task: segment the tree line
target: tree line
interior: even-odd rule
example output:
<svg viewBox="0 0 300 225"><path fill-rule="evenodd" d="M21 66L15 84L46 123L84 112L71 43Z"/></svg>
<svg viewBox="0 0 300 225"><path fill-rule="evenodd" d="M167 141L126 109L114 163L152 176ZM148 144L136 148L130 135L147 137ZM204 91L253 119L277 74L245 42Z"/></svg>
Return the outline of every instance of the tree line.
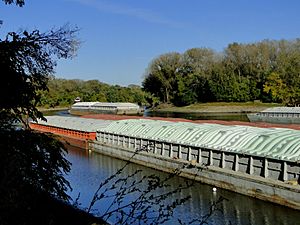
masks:
<svg viewBox="0 0 300 225"><path fill-rule="evenodd" d="M287 105L296 105L300 103L300 39L290 40L291 41L284 40L276 41L266 40L256 43L244 44L234 43L230 44L220 53L208 48L193 48L186 51L182 54L175 52L163 54L153 59L146 70L145 76L142 85L144 90L150 93L153 99L160 103L171 103L178 106L182 106L202 102L244 102L258 100L265 102L274 102L283 103Z"/></svg>
<svg viewBox="0 0 300 225"><path fill-rule="evenodd" d="M146 93L142 90L140 86L136 85L129 85L128 87L124 87L117 85L111 85L101 82L97 80L87 80L89 81L77 80L57 79L53 77L48 81L48 91L40 91L40 101L39 106L45 107L68 106L74 103L74 99L77 97L80 97L81 101L89 101L112 102L129 102L136 103L141 105L146 103Z"/></svg>
<svg viewBox="0 0 300 225"><path fill-rule="evenodd" d="M75 98L80 97L82 101L121 102L130 102L153 105L163 103L171 103L177 106L182 106L205 102L245 102L258 100L264 102L276 102L292 106L300 104L300 38L289 41L285 40L275 41L265 40L257 43L243 44L233 43L228 45L223 52L217 52L208 48L195 48L189 49L182 54L175 52L163 54L153 59L146 70L144 79L141 87L137 85L122 86L105 84L97 80L88 80L90 81L58 79L53 77L48 80L48 91L41 91L39 106L45 107L66 106L73 104Z"/></svg>

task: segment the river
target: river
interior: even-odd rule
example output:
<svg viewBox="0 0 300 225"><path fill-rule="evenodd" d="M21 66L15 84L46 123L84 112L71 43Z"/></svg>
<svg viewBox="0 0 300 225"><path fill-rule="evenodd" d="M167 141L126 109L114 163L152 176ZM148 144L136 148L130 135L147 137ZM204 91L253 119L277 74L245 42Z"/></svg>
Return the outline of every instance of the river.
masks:
<svg viewBox="0 0 300 225"><path fill-rule="evenodd" d="M234 121L238 121L249 122L249 120L247 116L247 113L201 113L191 113L171 112L163 112L147 111L147 109L144 113L145 118L146 117L159 117L178 118L182 118L192 120L215 120Z"/></svg>
<svg viewBox="0 0 300 225"><path fill-rule="evenodd" d="M182 118L192 120L215 120L234 121L240 121L249 122L249 120L246 113L190 113L170 112L159 112L145 110L143 117L157 117L178 118ZM45 111L44 114L46 116L56 115L63 116L73 116L75 115L70 115L67 110L55 110L51 111Z"/></svg>
<svg viewBox="0 0 300 225"><path fill-rule="evenodd" d="M290 209L285 207L255 199L232 192L220 189L215 192L212 191L212 186L199 183L195 183L193 186L185 190L176 197L181 197L190 195L191 199L183 205L177 207L171 220L164 224L178 224L178 218L182 221L187 222L194 218L200 219L209 213L210 207L220 196L227 199L221 202L218 206L219 210L214 211L207 221L210 224L219 225L223 224L230 225L258 225L262 224L269 225L277 225L281 224L288 225L293 225L300 224L300 215L299 211ZM72 168L70 173L67 177L73 189L69 194L75 200L80 193L79 202L82 208L86 208L90 203L96 189L103 180L114 173L126 163L121 160L99 154L76 148L70 146L67 158L72 164ZM122 176L126 176L126 174L130 174L137 170L143 170L136 179L138 179L145 175L155 174L164 178L166 174L149 168L134 164L130 164L126 168ZM109 204L108 200L103 202L99 202L94 206L93 211L95 214L104 212ZM186 180L182 178L176 177L170 182L171 189L180 184L184 184ZM124 201L128 203L132 197L125 197ZM110 221L113 225L116 221L112 219ZM171 199L175 198L176 196L172 196ZM142 184L140 188L144 188Z"/></svg>

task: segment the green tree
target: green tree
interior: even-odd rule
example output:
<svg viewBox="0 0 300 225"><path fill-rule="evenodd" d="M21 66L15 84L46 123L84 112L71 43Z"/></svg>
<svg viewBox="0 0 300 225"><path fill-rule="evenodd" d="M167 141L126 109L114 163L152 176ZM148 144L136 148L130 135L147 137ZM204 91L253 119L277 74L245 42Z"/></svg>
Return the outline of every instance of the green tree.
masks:
<svg viewBox="0 0 300 225"><path fill-rule="evenodd" d="M213 50L205 48L193 48L188 50L183 54L181 59L182 63L179 74L181 74L182 78L180 78L181 82L185 85L184 91L181 95L184 100L185 104L189 104L197 102L205 102L211 100L210 97L211 95L208 83L214 66L218 60L218 58Z"/></svg>
<svg viewBox="0 0 300 225"><path fill-rule="evenodd" d="M170 103L172 96L175 78L176 74L179 70L180 66L180 53L168 53L159 56L152 61L149 66L147 70L145 78L143 82L143 86L144 90L154 94L157 97L164 103Z"/></svg>
<svg viewBox="0 0 300 225"><path fill-rule="evenodd" d="M197 102L198 97L197 92L198 94L198 85L203 83L199 82L199 83L195 80L200 77L191 74L183 76L181 74L177 74L176 79L173 86L173 96L172 103L177 106L183 106L192 104Z"/></svg>

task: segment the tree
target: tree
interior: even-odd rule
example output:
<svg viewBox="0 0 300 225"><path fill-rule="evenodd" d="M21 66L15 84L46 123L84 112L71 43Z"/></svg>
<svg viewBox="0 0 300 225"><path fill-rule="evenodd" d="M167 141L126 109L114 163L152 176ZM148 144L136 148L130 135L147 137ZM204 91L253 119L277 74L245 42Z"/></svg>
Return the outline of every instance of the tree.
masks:
<svg viewBox="0 0 300 225"><path fill-rule="evenodd" d="M176 73L178 72L180 65L180 54L175 52L173 53L169 53L161 55L153 60L148 67L145 78L143 82L143 89L153 94L157 97L159 97L162 102L166 103L170 103L172 95Z"/></svg>
<svg viewBox="0 0 300 225"><path fill-rule="evenodd" d="M27 122L23 116L25 115L33 119L42 118L42 114L38 111L36 107L40 100L39 91L47 90L47 82L54 69L55 63L53 56L60 58L66 58L73 57L79 44L75 39L75 33L78 31L66 25L58 29L45 33L41 33L37 30L30 33L26 31L19 33L12 32L8 34L4 40L0 40L0 64L2 79L0 91L0 95L6 97L0 99L0 115L8 115L20 121L27 127Z"/></svg>
<svg viewBox="0 0 300 225"><path fill-rule="evenodd" d="M28 117L34 120L43 119L43 115L36 107L40 100L40 92L47 89L47 83L53 72L56 62L56 58L68 58L73 57L79 43L75 37L77 30L66 26L44 33L37 30L32 32L24 31L18 33L14 32L9 32L4 39L0 39L0 68L1 72L0 95L0 171L0 206L1 210L0 221L1 224L29 224L27 213L30 215L35 214L32 211L34 204L34 200L43 194L63 200L68 200L69 198L66 192L70 187L68 182L62 175L70 170L70 164L64 157L66 150L62 144L55 138L46 134L37 133L29 129L28 124ZM5 3L23 6L24 1L10 1L6 0ZM21 122L26 128L21 130L21 125L13 122Z"/></svg>
<svg viewBox="0 0 300 225"><path fill-rule="evenodd" d="M25 1L23 0L2 0L6 3L4 4L16 4L18 6L22 7L25 3Z"/></svg>
<svg viewBox="0 0 300 225"><path fill-rule="evenodd" d="M208 82L210 78L212 73L213 67L216 63L218 61L216 55L213 50L206 48L193 48L188 50L183 54L181 58L182 64L179 73L181 77L177 76L181 82L185 85L184 91L179 95L182 100L184 105L193 103L198 102L205 102L211 100L210 98L211 94L209 88Z"/></svg>
<svg viewBox="0 0 300 225"><path fill-rule="evenodd" d="M283 102L287 103L289 91L286 84L283 81L277 73L273 72L267 77L267 80L265 84L264 85L264 91L267 93L271 94L273 102Z"/></svg>

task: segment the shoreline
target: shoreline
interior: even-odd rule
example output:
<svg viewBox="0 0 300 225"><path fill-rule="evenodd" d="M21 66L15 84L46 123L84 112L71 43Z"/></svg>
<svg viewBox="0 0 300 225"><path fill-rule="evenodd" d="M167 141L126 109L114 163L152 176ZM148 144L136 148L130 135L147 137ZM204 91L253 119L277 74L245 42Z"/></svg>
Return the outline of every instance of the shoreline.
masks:
<svg viewBox="0 0 300 225"><path fill-rule="evenodd" d="M48 108L38 107L38 110L42 112L47 112L56 111L60 111L69 110L70 107L62 107Z"/></svg>
<svg viewBox="0 0 300 225"><path fill-rule="evenodd" d="M241 103L231 103L219 102L216 102L212 103L199 103L187 106L179 107L174 106L169 104L162 104L154 108L149 110L154 112L173 113L217 113L224 114L229 113L227 114L236 113L253 113L261 111L271 107L282 106L281 104L273 103L257 103L253 102Z"/></svg>

